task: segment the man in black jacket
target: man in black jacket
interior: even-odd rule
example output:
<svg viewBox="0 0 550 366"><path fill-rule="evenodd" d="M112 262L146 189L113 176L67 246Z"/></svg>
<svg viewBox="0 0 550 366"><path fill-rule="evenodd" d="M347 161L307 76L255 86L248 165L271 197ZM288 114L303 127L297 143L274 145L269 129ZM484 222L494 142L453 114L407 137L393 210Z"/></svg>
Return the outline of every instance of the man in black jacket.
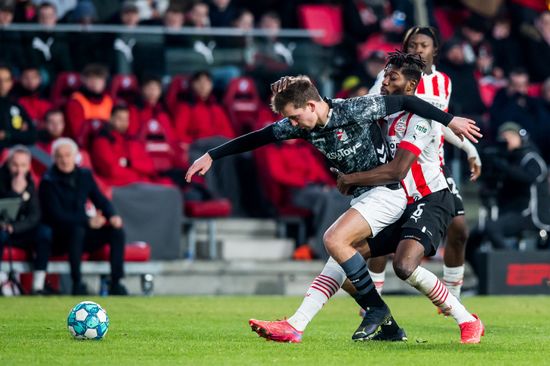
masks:
<svg viewBox="0 0 550 366"><path fill-rule="evenodd" d="M476 270L475 254L485 236L495 249L511 249L506 238L520 235L523 231L534 230L550 230L550 202L547 164L529 141L526 130L514 122L506 122L499 127L498 137L507 143L507 150L485 159L487 166L485 170L492 173L495 188L487 191L495 195L496 205L498 209L498 218L494 220L489 219L485 224L484 229L476 228L472 231L468 240L466 258Z"/></svg>
<svg viewBox="0 0 550 366"><path fill-rule="evenodd" d="M8 160L0 169L0 198L21 198L21 203L15 222L1 222L0 227L0 257L4 247L8 242L12 246L29 250L34 247L36 254L34 261L33 286L33 293L43 293L49 249L46 230L40 226L40 209L35 186L30 173L31 159L31 153L27 148L21 145L17 145L10 150Z"/></svg>
<svg viewBox="0 0 550 366"><path fill-rule="evenodd" d="M92 252L107 243L110 244L111 281L108 294L115 295L126 295L127 291L120 281L123 276L124 233L122 227L122 219L115 212L111 203L100 191L94 179L90 170L77 167L76 162L78 147L73 140L66 138L60 138L53 143L52 150L54 165L47 170L42 179L39 192L40 201L43 212L44 223L51 227L53 232L54 253L68 253L73 283L72 294L86 294L87 290L81 279L81 257L83 252ZM89 199L95 207L93 214L86 210L86 204Z"/></svg>

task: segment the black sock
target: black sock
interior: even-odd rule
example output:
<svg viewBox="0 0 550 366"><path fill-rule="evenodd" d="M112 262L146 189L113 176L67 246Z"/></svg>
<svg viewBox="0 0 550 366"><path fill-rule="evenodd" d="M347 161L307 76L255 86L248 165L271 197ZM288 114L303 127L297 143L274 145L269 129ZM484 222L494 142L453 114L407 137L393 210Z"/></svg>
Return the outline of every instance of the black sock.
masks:
<svg viewBox="0 0 550 366"><path fill-rule="evenodd" d="M350 259L341 264L341 266L356 289L357 293L354 297L357 303L365 310L369 307L374 306L378 307L385 306L385 304L376 290L368 271L367 263L357 251Z"/></svg>

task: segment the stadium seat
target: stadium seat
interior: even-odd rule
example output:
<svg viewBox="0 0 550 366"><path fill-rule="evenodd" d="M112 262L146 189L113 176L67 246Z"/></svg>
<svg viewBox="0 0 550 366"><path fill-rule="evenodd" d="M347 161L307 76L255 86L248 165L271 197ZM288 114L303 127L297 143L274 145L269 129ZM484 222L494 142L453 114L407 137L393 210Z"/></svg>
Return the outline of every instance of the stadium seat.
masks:
<svg viewBox="0 0 550 366"><path fill-rule="evenodd" d="M61 72L57 76L52 88L51 95L51 100L54 105L58 107L64 106L71 94L76 91L81 87L81 81L80 74L75 72Z"/></svg>
<svg viewBox="0 0 550 366"><path fill-rule="evenodd" d="M543 84L541 83L533 83L529 85L528 90L528 95L532 97L541 97L542 95L542 88Z"/></svg>
<svg viewBox="0 0 550 366"><path fill-rule="evenodd" d="M189 228L187 232L187 236L188 250L187 257L192 260L195 258L197 241L196 234L196 223L199 221L206 221L208 232L208 243L210 259L217 259L218 255L217 250L216 234L215 219L219 218L228 217L231 213L231 203L226 199L212 199L214 200L202 201L189 201L184 203L185 223L189 224Z"/></svg>
<svg viewBox="0 0 550 366"><path fill-rule="evenodd" d="M10 258L10 250L11 252L11 257L12 261L25 261L29 260L29 257L28 252L23 249L15 247L4 247L2 255L2 261L8 261Z"/></svg>
<svg viewBox="0 0 550 366"><path fill-rule="evenodd" d="M110 95L115 103L119 103L123 102L129 105L135 104L138 100L140 96L140 89L138 81L135 75L119 74L113 76L110 87Z"/></svg>
<svg viewBox="0 0 550 366"><path fill-rule="evenodd" d="M312 31L319 30L325 31L323 35L313 37L313 41L323 46L333 46L338 44L341 42L343 34L342 13L340 6L332 5L302 5L298 7L298 16L301 28Z"/></svg>
<svg viewBox="0 0 550 366"><path fill-rule="evenodd" d="M189 75L176 75L172 77L166 95L166 101L169 111L174 115L178 101L183 100L189 91Z"/></svg>
<svg viewBox="0 0 550 366"><path fill-rule="evenodd" d="M231 80L227 88L223 98L223 104L227 111L235 132L239 135L251 131L257 122L259 113L262 103L253 79L249 77L239 77Z"/></svg>
<svg viewBox="0 0 550 366"><path fill-rule="evenodd" d="M151 248L149 244L144 242L134 242L125 244L124 253L124 261L129 262L146 262L150 260L151 256ZM94 252L90 254L89 260L96 261L108 261L110 257L110 246L107 244L101 248Z"/></svg>
<svg viewBox="0 0 550 366"><path fill-rule="evenodd" d="M454 34L456 29L467 17L469 12L466 10L460 10L454 9L450 7L441 7L439 6L434 8L434 16L437 22L437 25L440 33L441 41L445 41L451 38Z"/></svg>

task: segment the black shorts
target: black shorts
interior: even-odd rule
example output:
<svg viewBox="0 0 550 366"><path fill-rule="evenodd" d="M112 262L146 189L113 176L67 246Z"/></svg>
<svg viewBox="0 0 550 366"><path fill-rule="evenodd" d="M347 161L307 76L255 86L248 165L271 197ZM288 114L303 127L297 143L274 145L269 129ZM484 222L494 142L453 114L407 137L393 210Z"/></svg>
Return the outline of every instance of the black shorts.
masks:
<svg viewBox="0 0 550 366"><path fill-rule="evenodd" d="M465 214L464 205L463 201L455 181L453 177L452 178L452 173L450 169L444 164L443 171L445 176L450 190L454 197L454 203L455 207L454 209L453 218L457 216L463 215Z"/></svg>
<svg viewBox="0 0 550 366"><path fill-rule="evenodd" d="M412 239L416 240L422 244L425 252L425 256L432 256L436 253L437 249L445 234L449 224L453 217L454 203L454 199L452 193L446 189L431 194L413 203L408 205L404 213L398 221L382 230L376 237L368 240L371 253L371 257L376 257L394 253L400 241L406 239Z"/></svg>

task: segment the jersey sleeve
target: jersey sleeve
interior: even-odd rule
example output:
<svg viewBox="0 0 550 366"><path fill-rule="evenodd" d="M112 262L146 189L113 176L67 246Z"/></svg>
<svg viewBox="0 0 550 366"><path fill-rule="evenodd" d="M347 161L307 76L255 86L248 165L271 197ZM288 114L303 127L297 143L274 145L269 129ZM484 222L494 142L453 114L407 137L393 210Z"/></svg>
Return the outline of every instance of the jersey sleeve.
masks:
<svg viewBox="0 0 550 366"><path fill-rule="evenodd" d="M435 124L430 121L415 115L414 114L409 121L403 138L399 144L399 148L410 151L418 157L429 143L433 141L436 136L438 126L434 126Z"/></svg>
<svg viewBox="0 0 550 366"><path fill-rule="evenodd" d="M384 97L377 95L366 95L363 96L347 99L343 102L345 107L350 116L360 124L366 125L385 117L387 113L386 110L386 103Z"/></svg>

